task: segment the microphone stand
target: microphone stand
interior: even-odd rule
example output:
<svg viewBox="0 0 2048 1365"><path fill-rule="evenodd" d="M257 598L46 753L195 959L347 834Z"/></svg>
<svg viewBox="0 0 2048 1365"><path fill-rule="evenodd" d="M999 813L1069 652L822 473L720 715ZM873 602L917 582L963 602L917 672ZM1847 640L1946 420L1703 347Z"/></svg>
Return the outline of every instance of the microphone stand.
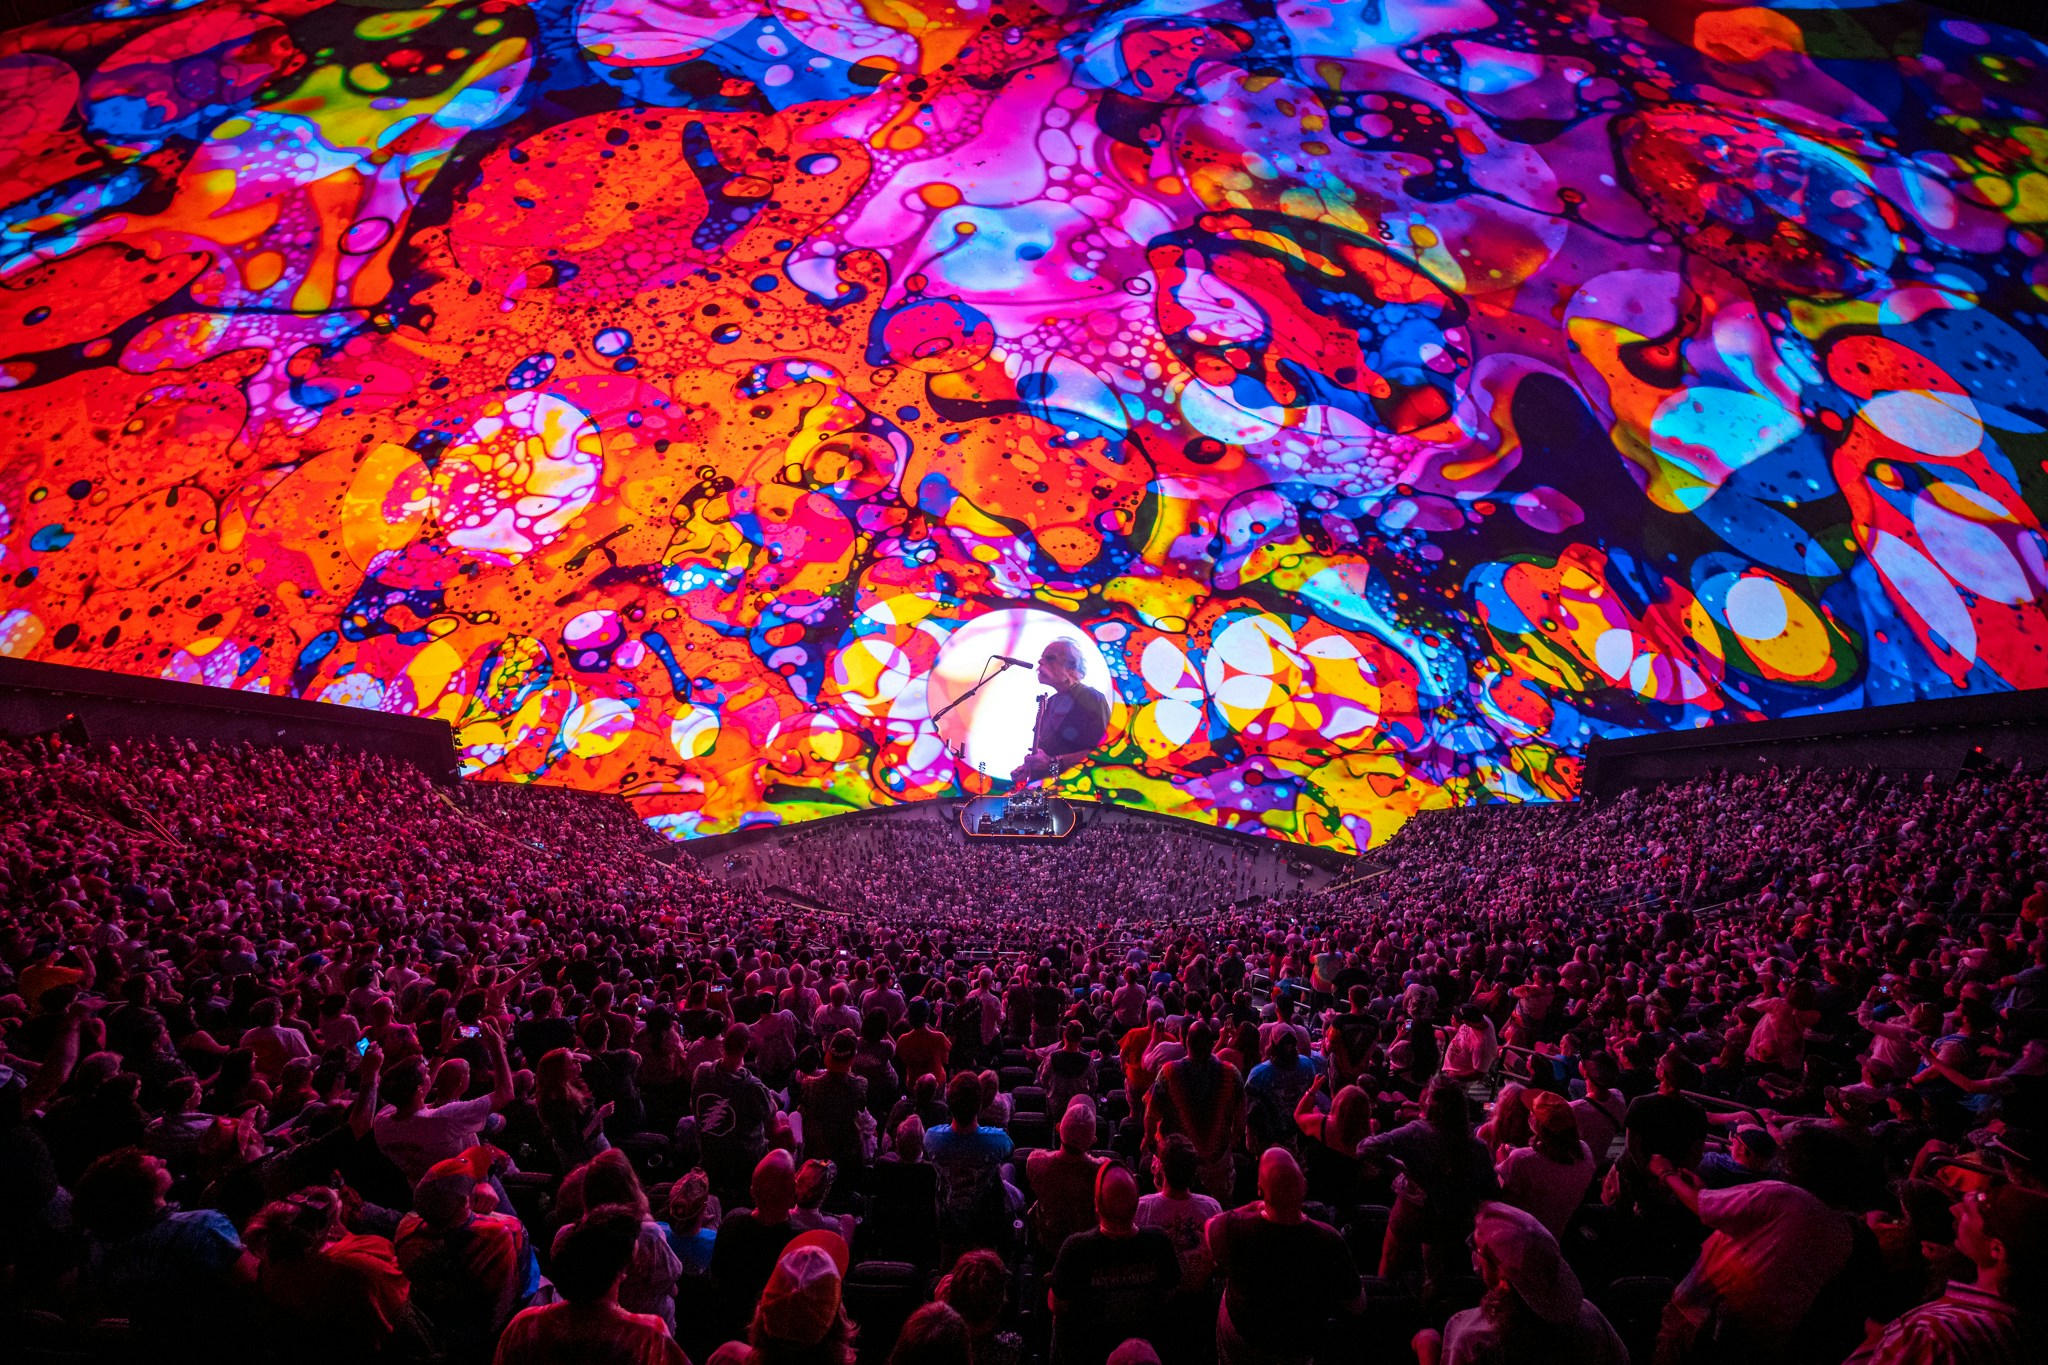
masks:
<svg viewBox="0 0 2048 1365"><path fill-rule="evenodd" d="M987 672L971 687L950 702L938 712L928 717L936 730L938 721L976 694L988 683L1012 665L1004 661L992 672ZM964 762L964 743L958 748L948 746L947 751L959 761ZM991 658L990 663L997 662Z"/></svg>
<svg viewBox="0 0 2048 1365"><path fill-rule="evenodd" d="M928 717L934 725L942 718L974 695L984 686L1012 665L1003 662L994 673L987 673L971 687L950 702L938 712Z"/></svg>

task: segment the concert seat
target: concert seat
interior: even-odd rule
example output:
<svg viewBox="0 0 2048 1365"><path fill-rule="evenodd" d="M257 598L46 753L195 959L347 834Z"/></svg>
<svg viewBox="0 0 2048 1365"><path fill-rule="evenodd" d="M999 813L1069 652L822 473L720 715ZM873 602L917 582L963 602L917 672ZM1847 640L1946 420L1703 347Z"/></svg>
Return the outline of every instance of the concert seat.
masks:
<svg viewBox="0 0 2048 1365"><path fill-rule="evenodd" d="M1014 1113L1007 1129L1014 1145L1019 1147L1046 1148L1056 1145L1053 1127L1047 1116L1041 1112Z"/></svg>
<svg viewBox="0 0 2048 1365"><path fill-rule="evenodd" d="M869 1170L869 1214L855 1232L865 1258L900 1261L925 1266L936 1264L939 1248L935 1168L928 1163L877 1162Z"/></svg>
<svg viewBox="0 0 2048 1365"><path fill-rule="evenodd" d="M1400 1288L1395 1282L1369 1274L1364 1277L1365 1308L1358 1320L1335 1319L1331 1345L1337 1349L1332 1354L1318 1353L1318 1360L1357 1362L1400 1359L1409 1355L1412 1336L1426 1321L1418 1297Z"/></svg>
<svg viewBox="0 0 2048 1365"><path fill-rule="evenodd" d="M627 1155L643 1185L651 1185L674 1179L678 1174L670 1140L658 1133L641 1133L624 1136L615 1144Z"/></svg>
<svg viewBox="0 0 2048 1365"><path fill-rule="evenodd" d="M684 1275L677 1282L675 1293L676 1340L692 1361L703 1360L722 1343L723 1331L719 1328L725 1317L708 1275Z"/></svg>
<svg viewBox="0 0 2048 1365"><path fill-rule="evenodd" d="M1140 1163L1144 1138L1143 1125L1137 1118L1127 1116L1116 1127L1112 1146L1126 1162L1136 1168Z"/></svg>
<svg viewBox="0 0 2048 1365"><path fill-rule="evenodd" d="M550 1197L560 1178L543 1172L507 1172L499 1178L512 1206L504 1211L515 1215L529 1228L538 1228L547 1224Z"/></svg>
<svg viewBox="0 0 2048 1365"><path fill-rule="evenodd" d="M888 1355L905 1321L927 1298L924 1272L906 1262L874 1260L851 1265L843 1281L842 1301L846 1313L860 1329L856 1339L857 1359L864 1365L879 1365Z"/></svg>
<svg viewBox="0 0 2048 1365"><path fill-rule="evenodd" d="M1017 1065L1005 1065L998 1069L999 1087L1006 1093L1013 1092L1020 1087L1029 1085L1034 1081L1036 1073L1027 1066Z"/></svg>
<svg viewBox="0 0 2048 1365"><path fill-rule="evenodd" d="M1655 1345L1663 1312L1675 1290L1674 1280L1664 1276L1627 1276L1616 1279L1598 1299L1599 1305L1628 1349L1632 1360L1649 1361Z"/></svg>
<svg viewBox="0 0 2048 1365"><path fill-rule="evenodd" d="M1626 1270L1656 1270L1664 1267L1641 1260L1642 1249L1630 1234L1629 1220L1621 1210L1602 1204L1584 1204L1575 1212L1560 1243L1563 1255L1589 1293L1596 1294Z"/></svg>
<svg viewBox="0 0 2048 1365"><path fill-rule="evenodd" d="M1362 1273L1370 1275L1376 1273L1381 1261L1386 1228L1391 1216L1391 1209L1384 1205L1369 1204L1357 1206L1346 1219L1341 1230L1354 1261Z"/></svg>
<svg viewBox="0 0 2048 1365"><path fill-rule="evenodd" d="M11 1357L27 1365L83 1365L96 1359L84 1335L57 1313L36 1309L20 1309L10 1316L4 1329Z"/></svg>
<svg viewBox="0 0 2048 1365"><path fill-rule="evenodd" d="M1045 1113L1047 1109L1046 1093L1041 1087L1026 1084L1018 1087L1011 1093L1013 1112L1026 1112Z"/></svg>

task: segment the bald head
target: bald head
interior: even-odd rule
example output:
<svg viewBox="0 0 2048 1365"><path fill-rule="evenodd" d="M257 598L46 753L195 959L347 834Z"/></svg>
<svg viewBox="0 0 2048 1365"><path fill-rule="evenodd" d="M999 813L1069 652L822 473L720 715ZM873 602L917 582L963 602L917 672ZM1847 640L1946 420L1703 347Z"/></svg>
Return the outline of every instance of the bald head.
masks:
<svg viewBox="0 0 2048 1365"><path fill-rule="evenodd" d="M1306 1192L1305 1177L1295 1159L1285 1148L1275 1147L1267 1150L1261 1157L1258 1172L1258 1192L1264 1206L1263 1215L1268 1221L1283 1223L1297 1223L1301 1221Z"/></svg>
<svg viewBox="0 0 2048 1365"><path fill-rule="evenodd" d="M756 1166L751 1177L751 1192L757 1215L767 1222L779 1222L785 1219L795 1202L795 1170L789 1151L777 1148L769 1151Z"/></svg>

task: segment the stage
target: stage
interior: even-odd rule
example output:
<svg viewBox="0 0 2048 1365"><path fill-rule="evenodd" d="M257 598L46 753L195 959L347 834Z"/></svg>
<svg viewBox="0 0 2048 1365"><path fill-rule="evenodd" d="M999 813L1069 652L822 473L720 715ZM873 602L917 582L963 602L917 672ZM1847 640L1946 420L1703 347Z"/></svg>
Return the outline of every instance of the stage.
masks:
<svg viewBox="0 0 2048 1365"><path fill-rule="evenodd" d="M1077 826L1076 812L1068 801L1033 790L1016 793L974 797L957 808L961 830L971 839L1062 840L1071 835Z"/></svg>

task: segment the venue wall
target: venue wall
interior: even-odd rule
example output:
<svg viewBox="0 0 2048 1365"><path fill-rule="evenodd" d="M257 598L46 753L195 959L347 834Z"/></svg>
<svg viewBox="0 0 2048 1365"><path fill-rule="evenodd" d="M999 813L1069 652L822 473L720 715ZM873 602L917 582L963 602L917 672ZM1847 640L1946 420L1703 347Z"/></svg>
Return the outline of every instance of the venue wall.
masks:
<svg viewBox="0 0 2048 1365"><path fill-rule="evenodd" d="M1619 740L1596 740L1589 749L1581 796L1604 799L1626 790L1694 779L1709 773L1765 766L1927 772L1950 778L1979 765L2019 763L2034 771L2048 764L2048 691L2037 690L1882 708L1849 714L1825 714Z"/></svg>
<svg viewBox="0 0 2048 1365"><path fill-rule="evenodd" d="M457 762L448 725L438 720L383 714L301 700L233 692L193 684L0 658L0 735L17 738L56 732L96 742L120 743L137 739L256 744L261 746L317 744L385 754L414 764L436 781L451 786L457 781Z"/></svg>

